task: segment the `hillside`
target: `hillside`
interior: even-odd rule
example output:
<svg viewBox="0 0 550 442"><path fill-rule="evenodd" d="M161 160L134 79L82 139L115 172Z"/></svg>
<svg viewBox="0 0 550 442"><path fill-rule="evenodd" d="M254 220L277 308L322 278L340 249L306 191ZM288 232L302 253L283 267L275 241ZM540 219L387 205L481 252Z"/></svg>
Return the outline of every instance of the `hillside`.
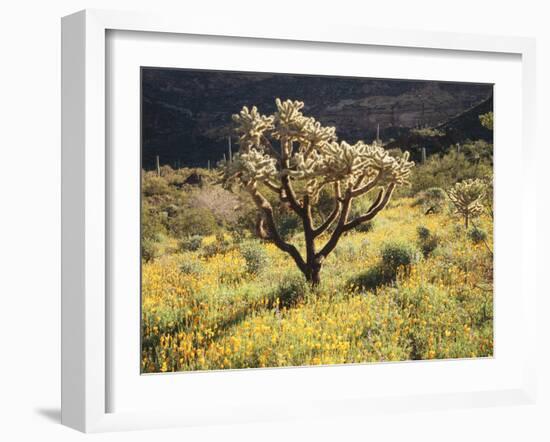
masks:
<svg viewBox="0 0 550 442"><path fill-rule="evenodd" d="M464 111L445 122L435 125L432 130L428 130L426 135L423 131L407 130L402 132L386 145L387 148L405 148L410 151L414 160L419 160L421 156L420 149L425 146L428 155L443 152L447 150L449 146L474 140L483 140L492 144L493 140L493 132L482 126L479 119L479 116L493 110L493 96L490 97Z"/></svg>
<svg viewBox="0 0 550 442"><path fill-rule="evenodd" d="M455 117L484 102L492 95L492 85L438 82L276 74L243 73L170 69L144 68L142 72L142 108L143 166L148 170L154 166L155 157L159 155L161 164L196 166L205 166L209 159L214 165L227 149L227 137L232 131L231 115L244 106L257 105L264 114L273 112L274 98L279 97L303 100L306 104L305 111L326 125L336 125L340 138L353 142L359 139L372 140L376 135L376 129L379 124L383 140L400 137L416 126L440 126L452 122ZM469 127L454 122L455 126L469 137L475 138Z"/></svg>

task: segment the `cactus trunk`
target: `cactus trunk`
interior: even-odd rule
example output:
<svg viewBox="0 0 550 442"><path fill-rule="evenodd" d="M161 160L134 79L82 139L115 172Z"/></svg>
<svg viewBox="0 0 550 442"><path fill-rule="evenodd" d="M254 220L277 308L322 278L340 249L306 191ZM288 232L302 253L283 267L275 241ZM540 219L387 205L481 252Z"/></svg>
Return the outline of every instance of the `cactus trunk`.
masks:
<svg viewBox="0 0 550 442"><path fill-rule="evenodd" d="M319 285L321 281L320 276L321 266L315 266L309 270L309 278L306 274L306 278L313 288Z"/></svg>

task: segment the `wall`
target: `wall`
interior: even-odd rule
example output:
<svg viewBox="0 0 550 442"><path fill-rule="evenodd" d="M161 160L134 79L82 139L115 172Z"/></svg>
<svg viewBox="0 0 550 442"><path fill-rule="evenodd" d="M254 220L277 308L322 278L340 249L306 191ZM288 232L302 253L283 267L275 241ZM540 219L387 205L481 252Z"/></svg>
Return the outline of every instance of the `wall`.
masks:
<svg viewBox="0 0 550 442"><path fill-rule="evenodd" d="M368 3L350 0L305 2L280 0L276 3L235 1L174 2L158 0L152 3L141 0L63 0L51 1L13 0L2 4L0 20L2 66L0 72L1 169L0 304L0 433L7 441L40 438L63 440L81 440L85 436L59 426L60 246L60 17L85 7L136 10L167 10L187 16L191 14L214 14L230 19L234 14L246 14L253 20L284 20L287 14L296 14L321 23L347 23L366 26L534 36L538 38L539 123L540 157L538 178L540 192L546 190L544 163L548 158L548 147L541 136L550 117L544 98L548 98L550 70L550 34L544 2L527 0L520 2L477 1L467 0L457 2L393 0ZM178 430L100 435L95 440L149 440L153 438L187 438L191 440L278 440L282 438L312 440L358 439L461 440L544 440L550 435L545 420L549 413L549 382L543 377L540 382L541 396L539 406L450 411L369 417L360 422L348 420L240 426L182 431ZM541 368L548 370L548 325L540 324ZM548 210L541 206L539 224L548 224ZM546 233L539 228L541 249L548 245ZM548 311L548 300L541 296L540 312ZM539 252L541 276L543 254Z"/></svg>

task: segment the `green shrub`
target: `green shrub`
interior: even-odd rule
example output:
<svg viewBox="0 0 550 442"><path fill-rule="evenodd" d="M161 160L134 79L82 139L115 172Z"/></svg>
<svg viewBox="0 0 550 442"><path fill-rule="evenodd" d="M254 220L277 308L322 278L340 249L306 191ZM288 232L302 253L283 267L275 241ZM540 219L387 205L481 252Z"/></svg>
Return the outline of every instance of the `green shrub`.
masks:
<svg viewBox="0 0 550 442"><path fill-rule="evenodd" d="M180 249L183 251L196 251L200 248L202 244L203 238L201 235L193 235L185 239L180 242Z"/></svg>
<svg viewBox="0 0 550 442"><path fill-rule="evenodd" d="M230 233L234 243L237 244L243 243L246 239L250 238L251 235L249 231L241 228L236 225L237 224L231 224L227 229L228 233Z"/></svg>
<svg viewBox="0 0 550 442"><path fill-rule="evenodd" d="M369 232L373 229L375 225L374 220L370 220L365 222L364 222L355 227L355 230L361 232L365 232L363 233Z"/></svg>
<svg viewBox="0 0 550 442"><path fill-rule="evenodd" d="M199 275L201 274L203 270L203 266L202 265L199 261L193 260L188 260L181 263L179 268L181 273L188 275Z"/></svg>
<svg viewBox="0 0 550 442"><path fill-rule="evenodd" d="M440 213L443 209L445 205L446 199L446 195L444 190L439 187L432 187L420 192L417 196L413 206L421 206L425 212L425 214L434 213Z"/></svg>
<svg viewBox="0 0 550 442"><path fill-rule="evenodd" d="M445 200L446 196L445 192L442 188L438 187L432 187L427 189L423 192L426 197L431 199L438 200Z"/></svg>
<svg viewBox="0 0 550 442"><path fill-rule="evenodd" d="M279 233L283 238L287 239L296 233L300 225L300 220L296 215L290 214L286 214L279 217L278 224Z"/></svg>
<svg viewBox="0 0 550 442"><path fill-rule="evenodd" d="M220 230L215 217L210 210L199 208L187 208L179 213L171 222L169 227L173 235L177 237L186 237L196 235L207 236L215 233Z"/></svg>
<svg viewBox="0 0 550 442"><path fill-rule="evenodd" d="M415 246L406 242L390 242L382 245L381 253L382 263L386 269L396 272L401 267L409 267L417 261L419 253Z"/></svg>
<svg viewBox="0 0 550 442"><path fill-rule="evenodd" d="M151 261L158 256L158 243L151 239L147 238L146 239L142 239L141 244L141 258L146 262Z"/></svg>
<svg viewBox="0 0 550 442"><path fill-rule="evenodd" d="M426 240L422 241L419 245L423 255L425 258L432 254L433 251L438 247L439 243L439 237L435 235L433 235Z"/></svg>
<svg viewBox="0 0 550 442"><path fill-rule="evenodd" d="M439 243L439 237L435 235L431 236L431 237L424 241L420 244L420 248L422 252L424 257L427 257L438 247Z"/></svg>
<svg viewBox="0 0 550 442"><path fill-rule="evenodd" d="M423 226L418 226L417 229L418 241L418 245L424 257L428 257L437 247L439 243L439 237L431 232L427 227Z"/></svg>
<svg viewBox="0 0 550 442"><path fill-rule="evenodd" d="M381 264L378 264L361 273L349 281L349 285L363 290L373 290L383 285L388 284L395 280L396 272Z"/></svg>
<svg viewBox="0 0 550 442"><path fill-rule="evenodd" d="M472 227L468 232L468 236L472 242L476 244L486 240L487 238L487 233L483 230L477 227Z"/></svg>
<svg viewBox="0 0 550 442"><path fill-rule="evenodd" d="M491 172L492 168L491 161L484 156L477 160L471 160L465 152L457 153L456 150L452 150L442 156L436 155L429 156L426 163L415 166L412 171L411 178L411 195L415 195L422 191L435 187L442 188L447 188L462 180L476 178L480 178Z"/></svg>
<svg viewBox="0 0 550 442"><path fill-rule="evenodd" d="M247 272L250 274L258 274L267 266L269 261L268 256L265 250L260 243L253 242L243 243L240 247L240 252L246 262Z"/></svg>
<svg viewBox="0 0 550 442"><path fill-rule="evenodd" d="M166 233L166 229L164 224L165 218L159 211L155 210L156 209L145 202L142 204L141 215L141 238L156 241L160 235L164 235Z"/></svg>
<svg viewBox="0 0 550 442"><path fill-rule="evenodd" d="M372 290L384 285L390 284L396 280L397 274L400 268L408 269L414 263L418 260L419 252L415 246L404 242L391 242L383 245L381 249L381 255L382 261L378 264L361 273L349 281L347 285L361 289Z"/></svg>
<svg viewBox="0 0 550 442"><path fill-rule="evenodd" d="M209 258L215 255L228 252L233 249L235 245L225 239L223 233L219 232L216 235L216 241L203 247L201 252L201 256Z"/></svg>
<svg viewBox="0 0 550 442"><path fill-rule="evenodd" d="M417 229L417 234L420 240L427 240L432 234L430 230L427 227L423 226L418 226Z"/></svg>
<svg viewBox="0 0 550 442"><path fill-rule="evenodd" d="M176 204L172 203L165 205L162 210L166 217L171 218L177 216L180 211L180 207Z"/></svg>
<svg viewBox="0 0 550 442"><path fill-rule="evenodd" d="M477 141L467 142L462 146L462 150L467 159L473 162L477 162L486 161L492 164L493 158L493 145L483 140L475 140Z"/></svg>
<svg viewBox="0 0 550 442"><path fill-rule="evenodd" d="M290 307L294 305L299 301L305 298L309 292L310 286L302 275L297 275L290 277L281 283L270 297L276 305L277 298L279 302L278 305L281 307Z"/></svg>
<svg viewBox="0 0 550 442"><path fill-rule="evenodd" d="M156 176L151 173L144 173L142 181L142 194L147 197L162 195L170 193L170 186L164 178Z"/></svg>
<svg viewBox="0 0 550 442"><path fill-rule="evenodd" d="M222 252L222 248L219 244L215 243L211 243L203 247L200 254L202 257L209 258L213 256Z"/></svg>
<svg viewBox="0 0 550 442"><path fill-rule="evenodd" d="M164 217L151 206L144 202L142 205L141 216L141 256L143 260L147 262L152 260L159 255L159 247L158 243L166 233L166 229L163 223Z"/></svg>

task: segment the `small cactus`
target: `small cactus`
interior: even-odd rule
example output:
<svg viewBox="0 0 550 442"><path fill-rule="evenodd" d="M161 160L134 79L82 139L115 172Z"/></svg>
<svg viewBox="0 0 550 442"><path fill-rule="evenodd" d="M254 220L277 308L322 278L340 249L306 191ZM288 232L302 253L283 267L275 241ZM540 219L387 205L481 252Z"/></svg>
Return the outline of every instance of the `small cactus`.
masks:
<svg viewBox="0 0 550 442"><path fill-rule="evenodd" d="M455 208L455 212L460 215L463 216L466 228L468 228L471 219L479 216L483 211L483 199L485 198L486 186L480 179L469 179L461 182L457 183L448 191L448 195Z"/></svg>
<svg viewBox="0 0 550 442"><path fill-rule="evenodd" d="M487 129L491 130L492 132L493 128L493 112L488 112L488 113L480 115L479 118L481 125Z"/></svg>

